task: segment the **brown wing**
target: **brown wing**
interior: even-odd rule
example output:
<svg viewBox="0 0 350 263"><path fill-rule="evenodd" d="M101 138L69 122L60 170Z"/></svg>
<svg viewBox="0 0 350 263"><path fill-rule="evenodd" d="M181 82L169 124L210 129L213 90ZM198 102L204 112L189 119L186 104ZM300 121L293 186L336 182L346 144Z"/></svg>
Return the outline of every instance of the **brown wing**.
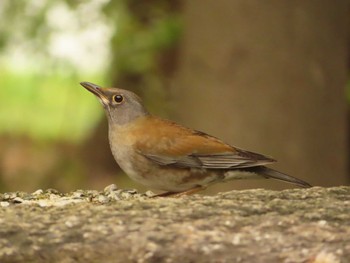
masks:
<svg viewBox="0 0 350 263"><path fill-rule="evenodd" d="M274 162L275 160L265 156L233 147L223 142L218 139L207 134L189 129L172 122L154 117L148 117L142 120L143 124L136 127L142 127L142 130L135 128L133 133L135 140L134 145L140 154L160 165L167 165L175 167L186 168L226 169L244 168L258 166Z"/></svg>

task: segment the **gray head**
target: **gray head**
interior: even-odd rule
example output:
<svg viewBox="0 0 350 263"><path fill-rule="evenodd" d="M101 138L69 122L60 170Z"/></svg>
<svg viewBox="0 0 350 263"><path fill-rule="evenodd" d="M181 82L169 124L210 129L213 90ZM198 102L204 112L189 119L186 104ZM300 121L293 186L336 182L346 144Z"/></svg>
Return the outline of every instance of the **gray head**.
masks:
<svg viewBox="0 0 350 263"><path fill-rule="evenodd" d="M102 88L95 84L87 82L81 82L80 84L89 91L93 93L99 99L103 106L105 110L108 120L110 124L121 125L126 124L140 117L145 116L149 114L143 105L141 99L134 93L130 91L116 88Z"/></svg>

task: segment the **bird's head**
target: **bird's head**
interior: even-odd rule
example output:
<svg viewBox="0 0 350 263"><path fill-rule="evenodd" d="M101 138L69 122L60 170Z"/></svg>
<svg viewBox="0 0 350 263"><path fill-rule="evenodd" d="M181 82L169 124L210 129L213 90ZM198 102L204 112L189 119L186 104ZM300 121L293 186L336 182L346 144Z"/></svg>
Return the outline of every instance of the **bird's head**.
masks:
<svg viewBox="0 0 350 263"><path fill-rule="evenodd" d="M103 106L107 116L109 122L117 125L121 125L126 124L140 117L145 116L149 114L145 108L139 96L134 93L130 91L117 88L103 88L95 84L87 82L81 82L80 84L85 88L96 96L100 101Z"/></svg>

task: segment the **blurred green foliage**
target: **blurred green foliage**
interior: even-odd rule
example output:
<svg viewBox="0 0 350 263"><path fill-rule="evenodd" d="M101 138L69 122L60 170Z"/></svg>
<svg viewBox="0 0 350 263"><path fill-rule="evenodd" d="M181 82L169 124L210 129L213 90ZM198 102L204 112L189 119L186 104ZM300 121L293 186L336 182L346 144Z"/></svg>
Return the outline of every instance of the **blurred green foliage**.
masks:
<svg viewBox="0 0 350 263"><path fill-rule="evenodd" d="M47 51L45 47L48 41L50 35L50 31L45 22L45 20L48 10L58 1L40 1L36 0L30 1L21 0L17 1L5 0L0 1L0 50L5 48L9 45L16 43L21 43L23 40L27 42L22 44L25 45L33 52L39 51L42 54Z"/></svg>
<svg viewBox="0 0 350 263"><path fill-rule="evenodd" d="M105 10L109 18L113 20L117 30L113 36L111 45L113 50L114 58L112 70L112 74L142 74L156 70L157 66L157 55L165 50L173 47L178 40L182 31L181 20L179 14L171 11L170 3L167 1L158 1L163 5L158 5L147 3L138 3L135 1L111 1ZM142 9L141 13L138 9Z"/></svg>
<svg viewBox="0 0 350 263"><path fill-rule="evenodd" d="M55 34L65 35L61 28L58 28L56 24L49 23L54 17L53 13L63 14L75 11L76 5L68 5L70 1L15 1L5 0L0 3L0 62L0 134L14 137L19 136L37 140L56 140L74 142L79 142L87 138L103 113L100 106L94 97L78 84L82 81L93 81L104 86L106 82L105 73L96 71L87 73L78 68L71 60L51 55L53 38ZM87 27L88 22L82 20L79 16L75 16L76 22L83 29ZM67 43L66 50L70 49L70 43ZM9 57L8 54L16 54Z"/></svg>
<svg viewBox="0 0 350 263"><path fill-rule="evenodd" d="M36 139L61 139L72 142L81 140L87 137L93 128L97 120L103 113L94 97L90 96L78 83L83 79L93 79L102 84L105 82L101 76L87 76L83 77L76 75L66 75L58 73L52 74L43 74L27 72L13 72L3 69L0 72L0 77L2 85L0 92L1 101L0 108L0 133L16 136L21 135Z"/></svg>
<svg viewBox="0 0 350 263"><path fill-rule="evenodd" d="M163 69L159 62L161 52L171 49L180 37L181 31L181 21L174 7L175 1L154 0L145 2L125 0L117 1L90 1L89 3L77 1L16 1L4 0L0 5L0 51L12 50L19 47L30 55L36 70L31 70L30 66L21 70L15 70L0 61L1 102L0 107L0 134L23 135L37 139L61 139L71 141L80 141L86 138L102 113L98 103L77 84L81 81L90 81L102 85L119 83L125 88L132 89L142 86L142 90L137 90L151 105L155 105L164 100L165 96L164 82L161 78ZM69 19L76 19L76 24L71 27L79 25L81 29L85 29L94 24L94 19L102 20L110 27L112 34L109 47L103 47L111 50L110 65L108 72L102 70L91 74L85 74L67 59L57 58L50 56L50 45L53 35L63 30L51 22L55 13L71 15ZM21 64L21 59L13 63ZM67 44L66 49L71 48ZM136 79L141 81L132 82Z"/></svg>

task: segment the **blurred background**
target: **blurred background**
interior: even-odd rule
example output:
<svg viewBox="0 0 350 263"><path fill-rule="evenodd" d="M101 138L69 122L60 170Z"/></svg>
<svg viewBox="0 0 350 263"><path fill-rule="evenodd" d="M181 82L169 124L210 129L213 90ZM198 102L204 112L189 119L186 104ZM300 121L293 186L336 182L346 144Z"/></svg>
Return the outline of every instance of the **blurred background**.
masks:
<svg viewBox="0 0 350 263"><path fill-rule="evenodd" d="M0 191L34 191L38 189L54 188L64 192L79 189L102 189L112 182L123 188L136 188L142 191L148 190L129 180L116 164L110 152L107 136L107 123L101 106L94 96L80 86L78 82L87 81L104 86L113 86L133 90L141 96L152 113L177 121L186 126L214 135L235 146L268 155L278 159L275 168L319 186L348 185L350 180L348 163L349 159L350 45L350 1L264 1L224 0L220 1L200 0L151 0L147 1L127 0L112 1L108 0L74 1L70 0L0 0ZM268 180L254 181L237 181L218 185L209 189L209 194L230 189L261 187L271 189L285 189L293 186Z"/></svg>

